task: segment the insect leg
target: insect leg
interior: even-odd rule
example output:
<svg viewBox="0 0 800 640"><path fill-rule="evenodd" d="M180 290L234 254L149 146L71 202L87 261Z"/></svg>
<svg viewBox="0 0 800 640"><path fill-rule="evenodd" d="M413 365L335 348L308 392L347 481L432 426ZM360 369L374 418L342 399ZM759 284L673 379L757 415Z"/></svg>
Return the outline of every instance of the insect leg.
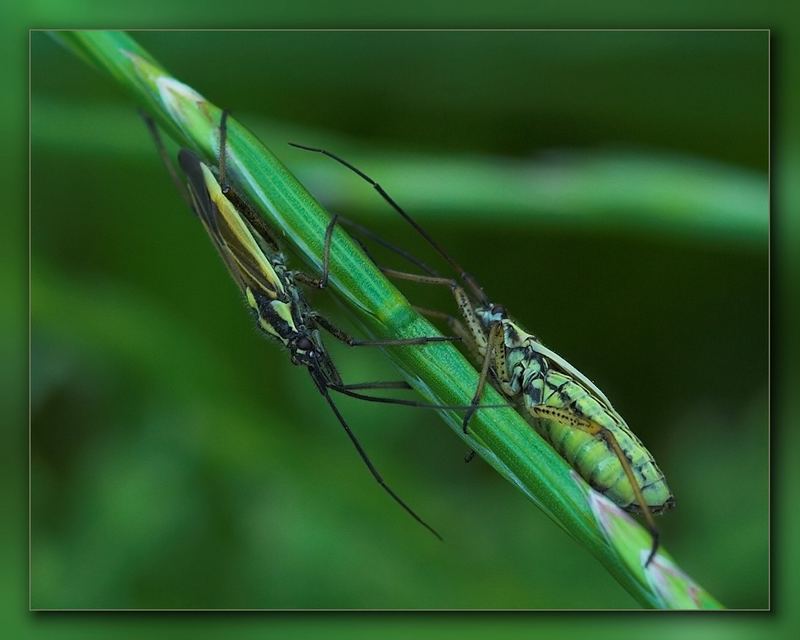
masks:
<svg viewBox="0 0 800 640"><path fill-rule="evenodd" d="M356 399L383 404L391 404L416 408L458 411L476 409L485 409L508 408L512 406L508 404L480 405L478 408L471 405L453 405L424 403L412 400L374 396L359 393L353 390L347 385L333 385L328 385L329 389Z"/></svg>
<svg viewBox="0 0 800 640"><path fill-rule="evenodd" d="M459 288L457 283L453 279L436 276L415 274L396 270L388 268L382 268L381 271L388 277L399 280L403 280L426 284L430 284L447 286L452 289Z"/></svg>
<svg viewBox="0 0 800 640"><path fill-rule="evenodd" d="M403 249L388 242L369 229L346 218L338 216L339 223L356 230L356 232L367 237L419 267L426 275L410 273L387 268L381 268L382 272L390 278L428 284L441 285L450 288L465 320L469 321L470 331L462 321L451 315L438 311L415 306L416 310L426 316L445 319L453 332L465 342L477 361L480 357L480 346L485 344L485 338L483 330L475 317L471 303L466 293L454 280L442 277L434 270L413 255ZM362 248L369 253L362 243Z"/></svg>
<svg viewBox="0 0 800 640"><path fill-rule="evenodd" d="M464 339L464 335L468 335L471 339L466 340L471 350L475 352L480 356L480 351L484 351L481 373L476 391L472 401L471 410L465 415L462 426L466 435L469 421L478 405L488 376L492 358L493 349L497 350L496 361L502 361L504 354L502 323L497 323L491 326L487 336L476 315L473 307L465 291L453 280L436 276L426 276L397 271L390 269L383 269L384 273L390 277L427 284L442 285L450 286L466 325L451 316L437 312L431 314L447 317L456 334ZM468 455L467 462L472 458ZM457 322L458 328L453 325Z"/></svg>
<svg viewBox="0 0 800 640"><path fill-rule="evenodd" d="M443 312L414 305L414 309L427 317L439 318L445 320L452 331L461 338L475 358L479 359L479 352L473 336L467 329L464 323L459 319L452 315Z"/></svg>
<svg viewBox="0 0 800 640"><path fill-rule="evenodd" d="M440 318L446 320L451 329L454 333L462 338L462 340L467 346L474 360L480 361L480 355L478 347L469 331L461 320L449 314L438 311L415 306L416 310L426 316ZM464 463L469 463L474 459L476 452L474 449L470 449L464 458Z"/></svg>
<svg viewBox="0 0 800 640"><path fill-rule="evenodd" d="M194 205L185 183L179 177L173 162L171 160L164 144L157 126L153 118L141 110L140 115L144 121L153 139L160 157L178 191L189 206L193 209Z"/></svg>
<svg viewBox="0 0 800 640"><path fill-rule="evenodd" d="M292 274L295 280L300 283L313 288L323 289L327 286L329 274L330 250L334 228L339 221L339 214L333 214L331 219L326 228L324 239L322 267L320 277L316 278L300 271L293 271Z"/></svg>
<svg viewBox="0 0 800 640"><path fill-rule="evenodd" d="M352 337L336 326L323 316L315 311L309 314L311 319L337 339L347 345L352 347L367 346L393 346L422 345L434 342L450 342L460 340L458 336L424 336L412 338L394 339L359 340Z"/></svg>
<svg viewBox="0 0 800 640"><path fill-rule="evenodd" d="M415 309L424 315L431 317L437 317L446 320L451 329L456 335L460 336L475 360L479 362L480 358L479 349L472 336L465 326L463 322L452 315L438 311L415 306ZM475 449L470 449L464 457L464 463L470 463L476 454Z"/></svg>
<svg viewBox="0 0 800 640"><path fill-rule="evenodd" d="M636 500L643 515L648 530L652 537L652 545L651 550L645 563L645 568L649 565L655 555L659 545L659 533L649 506L646 502L640 487L631 467L630 462L612 432L595 421L576 415L572 411L546 405L534 405L531 409L534 414L542 418L556 421L566 426L578 429L594 436L599 436L604 439L619 460L623 470L632 488Z"/></svg>
<svg viewBox="0 0 800 640"><path fill-rule="evenodd" d="M396 389L409 390L413 388L405 381L377 381L349 384L325 384L328 388L357 399L384 404L394 404L418 408L448 410L464 410L471 409L473 405L449 405L424 403L412 400L374 396L356 393L360 390L385 389ZM511 405L482 405L476 408L504 408Z"/></svg>
<svg viewBox="0 0 800 640"><path fill-rule="evenodd" d="M478 349L482 350L486 345L486 334L474 310L472 303L464 289L451 279L433 276L415 274L389 269L382 269L383 273L391 278L427 284L448 286L451 290L466 326Z"/></svg>
<svg viewBox="0 0 800 640"><path fill-rule="evenodd" d="M326 287L327 285L329 274L330 250L331 246L333 231L338 219L338 214L333 214L331 219L326 229L324 241L322 272L318 286L321 289Z"/></svg>
<svg viewBox="0 0 800 640"><path fill-rule="evenodd" d="M336 224L347 227L368 238L380 245L394 252L419 267L424 271L432 275L437 274L423 262L403 249L392 244L382 238L377 234L365 227L334 212L326 228L323 251L323 257L321 278L317 279L300 272L293 273L297 280L301 283L321 289L327 286L329 272L330 252L333 232ZM362 243L362 248L369 254Z"/></svg>
<svg viewBox="0 0 800 640"><path fill-rule="evenodd" d="M477 387L471 402L471 408L465 415L462 424L463 431L466 434L468 430L468 424L474 412L480 403L480 399L483 393L487 379L489 375L493 349L502 349L503 330L502 323L497 322L491 325L485 351L484 358Z"/></svg>
<svg viewBox="0 0 800 640"><path fill-rule="evenodd" d="M413 518L435 536L439 541L443 540L440 534L431 526L422 519L386 482L371 461L363 447L341 414L327 391L324 387L321 391L326 401L331 408L340 424L356 449L359 455L373 477L378 483L392 498L397 503Z"/></svg>
<svg viewBox="0 0 800 640"><path fill-rule="evenodd" d="M405 381L377 381L375 382L370 382L347 384L340 385L340 387L348 390L371 389L398 389L409 390L413 388Z"/></svg>
<svg viewBox="0 0 800 640"><path fill-rule="evenodd" d="M328 387L343 394L360 399L382 403L395 404L400 404L413 407L456 410L463 410L472 408L472 405L450 405L422 403L413 401L391 398L386 398L353 393L358 390L381 389L394 389L409 390L413 389L406 381L377 381L361 383L328 385ZM477 408L504 408L512 405L500 404L502 405L482 405Z"/></svg>
<svg viewBox="0 0 800 640"><path fill-rule="evenodd" d="M485 342L482 329L474 317L471 303L465 291L452 279L440 277L438 273L413 255L401 248L390 243L369 229L337 214L334 218L338 223L355 230L358 234L363 235L380 245L399 255L424 271L427 275L414 274L387 268L381 268L382 272L390 278L428 284L442 285L450 288L463 315L469 322L471 331L467 330L463 322L448 314L433 310L415 307L421 314L445 319L451 328L462 340L466 342L473 353L479 352L479 346ZM304 274L295 274L299 280L311 284L317 282ZM362 243L362 248L369 253Z"/></svg>

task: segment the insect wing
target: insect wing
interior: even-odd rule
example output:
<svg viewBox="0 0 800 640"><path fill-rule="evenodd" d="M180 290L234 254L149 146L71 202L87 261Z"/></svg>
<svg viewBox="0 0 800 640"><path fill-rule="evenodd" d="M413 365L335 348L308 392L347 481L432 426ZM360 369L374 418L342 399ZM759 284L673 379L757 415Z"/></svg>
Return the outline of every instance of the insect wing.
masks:
<svg viewBox="0 0 800 640"><path fill-rule="evenodd" d="M205 227L232 276L244 293L248 289L270 299L276 299L283 296L285 292L282 280L276 272L264 250L265 242L259 243L251 227L235 207L225 196L211 170L192 152L182 148L179 154L179 163L187 177L189 190L195 211Z"/></svg>
<svg viewBox="0 0 800 640"><path fill-rule="evenodd" d="M605 403L608 409L616 413L611 403L602 391L589 379L560 355L546 347L538 341L532 340L529 343L530 347L537 353L544 356L550 360L564 373L574 378L583 385Z"/></svg>

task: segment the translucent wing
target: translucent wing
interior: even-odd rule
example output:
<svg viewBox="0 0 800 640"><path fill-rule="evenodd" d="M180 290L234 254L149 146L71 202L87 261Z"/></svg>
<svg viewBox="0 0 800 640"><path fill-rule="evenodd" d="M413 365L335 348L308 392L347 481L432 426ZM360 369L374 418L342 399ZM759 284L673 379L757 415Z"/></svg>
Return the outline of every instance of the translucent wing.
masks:
<svg viewBox="0 0 800 640"><path fill-rule="evenodd" d="M186 175L194 209L204 225L233 278L245 293L248 289L269 299L285 297L285 287L264 249L265 242L259 243L252 228L223 193L211 170L191 151L182 148L179 154L179 163Z"/></svg>

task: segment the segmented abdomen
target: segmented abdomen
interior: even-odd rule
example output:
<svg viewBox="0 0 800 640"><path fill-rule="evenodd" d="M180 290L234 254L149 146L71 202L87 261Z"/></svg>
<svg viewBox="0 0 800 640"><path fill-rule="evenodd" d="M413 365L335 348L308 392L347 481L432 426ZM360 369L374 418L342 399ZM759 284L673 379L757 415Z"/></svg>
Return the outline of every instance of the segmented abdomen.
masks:
<svg viewBox="0 0 800 640"><path fill-rule="evenodd" d="M651 454L617 414L609 410L583 386L569 376L558 371L537 368L540 374L528 377L522 390L524 404L531 422L537 430L576 471L594 488L623 508L633 512L639 511L633 489L618 457L600 435L592 435L573 426L565 425L555 420L541 418L533 412L536 405L544 405L566 410L575 415L595 422L613 434L627 458L647 504L656 513L670 506L673 500L663 474L656 465Z"/></svg>

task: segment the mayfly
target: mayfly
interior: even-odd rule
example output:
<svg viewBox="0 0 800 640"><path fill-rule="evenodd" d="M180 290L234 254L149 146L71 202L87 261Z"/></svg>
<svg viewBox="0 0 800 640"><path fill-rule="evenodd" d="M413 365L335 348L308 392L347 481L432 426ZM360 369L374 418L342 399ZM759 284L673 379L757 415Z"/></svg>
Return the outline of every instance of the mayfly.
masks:
<svg viewBox="0 0 800 640"><path fill-rule="evenodd" d="M371 177L344 159L324 149L289 143L298 148L325 155L345 166L370 184L390 206L418 232L424 239L455 271L463 286L453 279L442 277L419 260L412 261L428 275L413 274L391 269L382 269L386 275L397 279L450 287L463 320L440 312L420 309L432 316L446 319L453 330L463 338L480 368L480 377L469 411L465 414L462 425L466 435L471 415L478 406L487 380L516 405L524 417L589 484L625 510L641 514L652 537L652 546L644 566L649 565L659 546L659 534L653 516L674 506L675 500L652 456L599 388L573 365L544 345L538 337L526 331L510 317L502 305L492 303L480 285Z"/></svg>
<svg viewBox="0 0 800 640"><path fill-rule="evenodd" d="M169 158L155 123L148 116L144 118L156 143L159 152L173 180L204 226L230 274L240 289L260 329L287 349L294 364L306 367L312 379L375 480L407 513L437 537L442 537L414 511L383 479L330 396L332 390L364 400L418 407L442 409L465 409L469 408L426 404L408 400L363 395L355 390L368 389L409 388L405 382L382 382L345 385L320 337L320 327L348 346L423 345L428 343L454 339L442 336L378 340L355 340L311 308L297 283L323 288L327 282L331 238L336 220L334 216L326 230L322 277L315 278L287 267L285 257L265 223L227 183L225 171L226 159L227 112L223 112L220 120L219 167L216 174L189 149L181 149L178 154L178 163L186 178L185 187Z"/></svg>

